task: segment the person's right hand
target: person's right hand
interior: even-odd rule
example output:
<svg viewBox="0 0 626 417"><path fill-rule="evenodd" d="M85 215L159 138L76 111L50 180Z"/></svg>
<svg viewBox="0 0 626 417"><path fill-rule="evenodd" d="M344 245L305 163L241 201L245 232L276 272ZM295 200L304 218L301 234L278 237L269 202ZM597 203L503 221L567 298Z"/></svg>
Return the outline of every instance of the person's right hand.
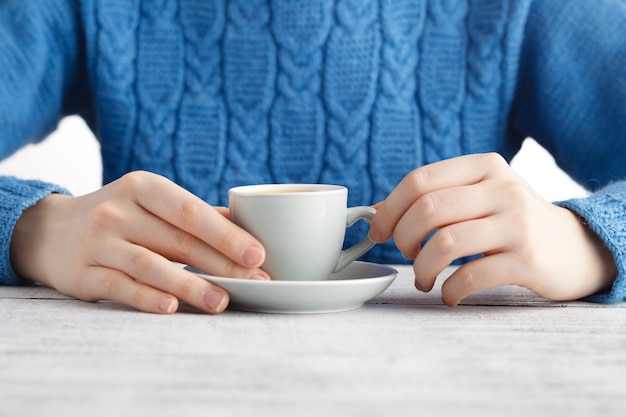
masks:
<svg viewBox="0 0 626 417"><path fill-rule="evenodd" d="M178 309L178 300L182 300L206 312L219 313L227 306L229 298L225 291L177 265L173 261L189 265L213 275L257 279L269 279L268 275L259 268L265 257L265 250L259 241L229 220L227 208L213 207L165 178L148 172L132 172L93 193L78 197L73 197L57 194L50 195L25 211L15 226L10 248L12 267L18 275L55 288L61 292L87 301L114 300L134 307L145 312L172 313Z"/></svg>

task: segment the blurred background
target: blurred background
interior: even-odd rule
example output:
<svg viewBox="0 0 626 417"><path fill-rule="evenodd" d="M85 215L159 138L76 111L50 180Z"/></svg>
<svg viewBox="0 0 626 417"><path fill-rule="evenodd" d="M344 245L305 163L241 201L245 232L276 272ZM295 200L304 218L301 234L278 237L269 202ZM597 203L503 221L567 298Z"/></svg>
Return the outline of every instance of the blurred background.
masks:
<svg viewBox="0 0 626 417"><path fill-rule="evenodd" d="M99 145L82 119L76 116L64 118L54 133L40 144L28 146L4 161L0 162L0 175L14 175L22 178L39 179L59 184L70 190L75 195L80 195L94 191L101 186L102 167L99 155ZM512 162L512 167L544 197L550 201L554 201L586 195L585 190L572 181L566 174L557 167L552 157L541 146L531 139L526 139L521 150Z"/></svg>

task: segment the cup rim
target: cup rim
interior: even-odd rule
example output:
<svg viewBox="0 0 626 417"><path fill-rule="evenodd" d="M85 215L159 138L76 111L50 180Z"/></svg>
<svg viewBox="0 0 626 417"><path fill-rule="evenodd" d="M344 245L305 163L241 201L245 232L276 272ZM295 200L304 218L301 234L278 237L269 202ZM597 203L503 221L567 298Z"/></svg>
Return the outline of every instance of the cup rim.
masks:
<svg viewBox="0 0 626 417"><path fill-rule="evenodd" d="M286 183L284 184L253 184L233 187L228 190L228 195L280 195L284 196L291 195L295 196L312 195L310 191L315 191L315 194L325 193L341 192L348 189L344 186L332 184L296 183ZM299 190L288 193L284 193L285 190L294 190ZM259 191L263 191L263 193L259 193Z"/></svg>

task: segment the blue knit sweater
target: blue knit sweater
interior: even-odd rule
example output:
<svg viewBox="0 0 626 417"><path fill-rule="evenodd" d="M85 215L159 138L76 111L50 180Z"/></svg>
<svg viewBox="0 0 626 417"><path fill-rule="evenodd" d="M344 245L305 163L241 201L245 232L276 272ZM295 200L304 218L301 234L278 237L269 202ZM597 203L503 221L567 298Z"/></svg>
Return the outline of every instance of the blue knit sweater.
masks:
<svg viewBox="0 0 626 417"><path fill-rule="evenodd" d="M347 185L350 205L382 201L402 177L420 165L463 154L496 150L509 160L529 135L549 150L563 169L594 193L591 197L560 203L581 214L612 250L620 271L612 292L595 298L601 301L622 301L626 295L626 149L626 3L620 0L337 0L4 0L0 6L0 157L6 157L29 142L41 140L54 129L64 115L79 114L88 122L101 144L105 184L131 170L144 169L164 175L211 203L225 205L229 186L266 182L323 182ZM9 263L9 244L14 224L24 209L51 192L64 192L61 185L0 176L0 282L20 283ZM368 255L370 260L385 262L403 261L391 243L377 247ZM348 239L356 239L363 230L352 233Z"/></svg>

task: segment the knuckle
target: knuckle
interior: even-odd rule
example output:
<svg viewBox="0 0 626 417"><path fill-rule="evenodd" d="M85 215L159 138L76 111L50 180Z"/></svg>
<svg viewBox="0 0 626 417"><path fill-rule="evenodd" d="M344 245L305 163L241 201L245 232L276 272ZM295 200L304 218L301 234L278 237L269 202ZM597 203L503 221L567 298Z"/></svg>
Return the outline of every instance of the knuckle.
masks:
<svg viewBox="0 0 626 417"><path fill-rule="evenodd" d="M441 200L433 193L428 193L418 200L416 204L417 206L416 208L421 219L432 219L436 217L441 211L442 207Z"/></svg>
<svg viewBox="0 0 626 417"><path fill-rule="evenodd" d="M239 265L235 262L231 260L228 260L224 266L223 268L225 276L228 277L234 278L239 277L242 275L239 273L240 269Z"/></svg>
<svg viewBox="0 0 626 417"><path fill-rule="evenodd" d="M113 201L105 200L92 208L88 216L91 224L103 229L108 229L112 226L119 223L124 218L124 214L120 208L119 209Z"/></svg>
<svg viewBox="0 0 626 417"><path fill-rule="evenodd" d="M374 218L374 221L381 219L387 220L393 218L393 214L390 210L390 209L388 205L383 203L377 208L377 212Z"/></svg>
<svg viewBox="0 0 626 417"><path fill-rule="evenodd" d="M119 280L112 274L110 273L105 275L102 279L101 285L103 296L103 298L111 300L112 299L116 299L119 292L120 284Z"/></svg>
<svg viewBox="0 0 626 417"><path fill-rule="evenodd" d="M230 248L234 248L240 246L238 243L241 243L242 239L239 235L239 230L233 227L228 227L224 232L218 239L218 248L220 248L224 251L228 251Z"/></svg>
<svg viewBox="0 0 626 417"><path fill-rule="evenodd" d="M142 251L131 255L129 262L132 273L131 275L139 279L141 277L145 276L149 270L151 261L150 253Z"/></svg>
<svg viewBox="0 0 626 417"><path fill-rule="evenodd" d="M408 260L412 260L416 258L419 253L420 249L419 243L414 242L402 237L403 236L398 236L394 235L394 239L395 243L401 254L404 258Z"/></svg>
<svg viewBox="0 0 626 417"><path fill-rule="evenodd" d="M178 293L177 295L181 298L185 300L191 300L194 294L194 289L195 277L191 276L187 276L180 280L178 287Z"/></svg>
<svg viewBox="0 0 626 417"><path fill-rule="evenodd" d="M467 295L472 293L476 291L479 286L479 279L480 279L478 270L470 263L465 265L461 268L459 268L455 274L455 278L458 283L458 287L463 295Z"/></svg>
<svg viewBox="0 0 626 417"><path fill-rule="evenodd" d="M146 305L147 305L146 300L147 302L147 294L143 286L139 286L139 287L135 289L131 297L131 302L133 307L139 308L140 310L144 310Z"/></svg>
<svg viewBox="0 0 626 417"><path fill-rule="evenodd" d="M505 160L503 156L498 153L494 152L490 152L482 155L483 163L491 169L498 171L504 169L508 169L509 165L507 161Z"/></svg>
<svg viewBox="0 0 626 417"><path fill-rule="evenodd" d="M129 195L136 196L139 190L147 189L150 190L161 190L164 184L170 180L162 176L148 171L137 170L126 173L115 182L115 192L119 195Z"/></svg>
<svg viewBox="0 0 626 417"><path fill-rule="evenodd" d="M438 253L444 254L448 254L453 253L457 246L457 239L453 231L448 228L444 228L437 231L433 237L432 236L433 243Z"/></svg>
<svg viewBox="0 0 626 417"><path fill-rule="evenodd" d="M189 255L194 249L196 242L196 238L184 231L178 230L175 234L173 241L173 248L178 259Z"/></svg>
<svg viewBox="0 0 626 417"><path fill-rule="evenodd" d="M148 180L148 173L144 171L133 171L128 173L127 173L121 177L118 181L122 188L127 189L135 190L142 187Z"/></svg>
<svg viewBox="0 0 626 417"><path fill-rule="evenodd" d="M520 204L527 205L529 201L529 195L526 185L518 182L507 182L501 186L501 196L509 202L515 204L513 205L519 206Z"/></svg>
<svg viewBox="0 0 626 417"><path fill-rule="evenodd" d="M421 192L431 180L431 175L430 168L427 164L414 170L409 174L408 179L409 185L411 190L417 195L421 194Z"/></svg>
<svg viewBox="0 0 626 417"><path fill-rule="evenodd" d="M179 218L183 220L187 225L197 225L200 220L201 212L201 208L197 202L187 199L186 199L179 203L178 212Z"/></svg>

